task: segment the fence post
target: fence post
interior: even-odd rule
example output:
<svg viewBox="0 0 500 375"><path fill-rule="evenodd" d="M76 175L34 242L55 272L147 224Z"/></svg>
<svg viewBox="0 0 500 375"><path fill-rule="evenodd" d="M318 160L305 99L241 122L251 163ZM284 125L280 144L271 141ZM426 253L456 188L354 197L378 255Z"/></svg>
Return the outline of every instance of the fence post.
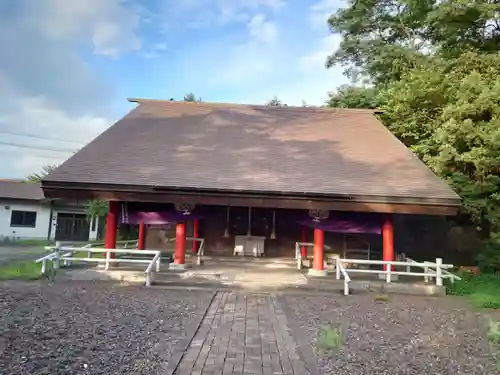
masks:
<svg viewBox="0 0 500 375"><path fill-rule="evenodd" d="M336 258L336 279L339 280L340 280L340 258L338 255Z"/></svg>
<svg viewBox="0 0 500 375"><path fill-rule="evenodd" d="M344 280L344 295L349 295L349 287L348 282L345 278Z"/></svg>
<svg viewBox="0 0 500 375"><path fill-rule="evenodd" d="M161 256L159 257L158 258L156 262L156 272L160 272L160 266Z"/></svg>
<svg viewBox="0 0 500 375"><path fill-rule="evenodd" d="M46 259L43 259L42 262L41 274L44 275L46 272Z"/></svg>
<svg viewBox="0 0 500 375"><path fill-rule="evenodd" d="M436 258L436 284L437 286L441 286L443 285L442 278L442 268L441 270L442 262L443 262L442 258Z"/></svg>
<svg viewBox="0 0 500 375"><path fill-rule="evenodd" d="M385 264L387 265L386 272L386 281L387 283L391 283L391 271L392 265L390 264Z"/></svg>
<svg viewBox="0 0 500 375"><path fill-rule="evenodd" d="M109 263L111 253L109 251L106 253L106 257L105 270L108 270L109 269L109 265L110 261Z"/></svg>
<svg viewBox="0 0 500 375"><path fill-rule="evenodd" d="M56 242L56 256L54 262L53 260L54 269L58 269L60 266L60 248L61 244L58 240L58 242Z"/></svg>

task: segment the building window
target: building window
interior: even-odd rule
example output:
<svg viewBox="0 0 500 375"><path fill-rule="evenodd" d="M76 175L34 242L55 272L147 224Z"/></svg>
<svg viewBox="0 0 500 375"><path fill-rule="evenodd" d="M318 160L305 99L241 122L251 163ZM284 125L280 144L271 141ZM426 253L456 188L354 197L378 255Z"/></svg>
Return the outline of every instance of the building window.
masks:
<svg viewBox="0 0 500 375"><path fill-rule="evenodd" d="M36 225L36 220L37 214L36 212L28 211L19 211L13 210L11 213L11 217L10 226L13 227L35 227Z"/></svg>

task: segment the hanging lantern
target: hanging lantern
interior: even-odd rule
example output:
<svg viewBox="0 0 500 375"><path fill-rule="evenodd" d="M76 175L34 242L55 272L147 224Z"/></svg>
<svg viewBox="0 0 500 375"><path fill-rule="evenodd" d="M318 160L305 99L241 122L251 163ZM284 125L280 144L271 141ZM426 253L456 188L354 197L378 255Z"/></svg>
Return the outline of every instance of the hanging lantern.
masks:
<svg viewBox="0 0 500 375"><path fill-rule="evenodd" d="M251 235L251 207L249 207L248 210L248 223L247 236L250 237Z"/></svg>
<svg viewBox="0 0 500 375"><path fill-rule="evenodd" d="M183 215L189 215L194 210L195 206L194 204L184 203L176 203L175 205L175 209L183 213Z"/></svg>
<svg viewBox="0 0 500 375"><path fill-rule="evenodd" d="M312 209L310 210L309 211L309 216L314 219L312 220L319 223L321 219L322 220L327 219L329 216L329 211L325 210L317 209Z"/></svg>
<svg viewBox="0 0 500 375"><path fill-rule="evenodd" d="M229 230L229 226L230 212L230 208L228 205L227 209L226 218L226 226L223 237L225 238L229 238L230 237Z"/></svg>
<svg viewBox="0 0 500 375"><path fill-rule="evenodd" d="M276 233L275 229L276 225L275 224L276 220L275 211L273 211L273 216L272 227L272 231L270 237L270 239L275 240L276 238Z"/></svg>

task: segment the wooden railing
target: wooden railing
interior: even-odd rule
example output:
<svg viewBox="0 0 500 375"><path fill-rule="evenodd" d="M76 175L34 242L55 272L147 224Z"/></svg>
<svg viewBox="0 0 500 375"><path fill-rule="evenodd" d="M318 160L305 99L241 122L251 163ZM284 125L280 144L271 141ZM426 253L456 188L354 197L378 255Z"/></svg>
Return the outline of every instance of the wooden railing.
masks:
<svg viewBox="0 0 500 375"><path fill-rule="evenodd" d="M357 259L343 259L337 258L336 263L336 277L339 281L343 275L345 294L348 295L348 284L351 278L347 279L350 273L363 273L385 275L385 279L387 283L391 283L391 277L394 275L424 277L426 281L435 277L436 282L436 286L443 286L443 279L448 279L452 280L461 278L446 270L454 267L450 264L443 264L442 259L437 258L435 263L431 262L416 262L412 260L402 261L369 260ZM344 264L353 264L380 265L385 266L385 270L346 268ZM422 268L424 272L411 272L412 267ZM405 271L395 271L394 268L400 266L405 267ZM347 284L347 292L345 290Z"/></svg>

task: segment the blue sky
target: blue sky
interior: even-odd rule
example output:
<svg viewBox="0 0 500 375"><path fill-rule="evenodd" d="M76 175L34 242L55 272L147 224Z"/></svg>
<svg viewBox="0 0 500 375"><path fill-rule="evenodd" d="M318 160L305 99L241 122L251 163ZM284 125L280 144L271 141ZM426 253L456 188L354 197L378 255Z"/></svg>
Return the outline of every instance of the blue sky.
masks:
<svg viewBox="0 0 500 375"><path fill-rule="evenodd" d="M0 48L5 54L0 61L0 178L21 178L40 169L42 165L60 163L118 119L133 106L124 99L131 97L166 99L181 99L187 92L194 92L205 101L214 101L261 104L276 96L290 105L300 105L303 99L310 104L323 104L329 92L347 81L339 67L327 70L324 66L325 58L338 47L339 37L330 33L326 22L329 15L343 4L340 0L87 0L0 0Z"/></svg>

